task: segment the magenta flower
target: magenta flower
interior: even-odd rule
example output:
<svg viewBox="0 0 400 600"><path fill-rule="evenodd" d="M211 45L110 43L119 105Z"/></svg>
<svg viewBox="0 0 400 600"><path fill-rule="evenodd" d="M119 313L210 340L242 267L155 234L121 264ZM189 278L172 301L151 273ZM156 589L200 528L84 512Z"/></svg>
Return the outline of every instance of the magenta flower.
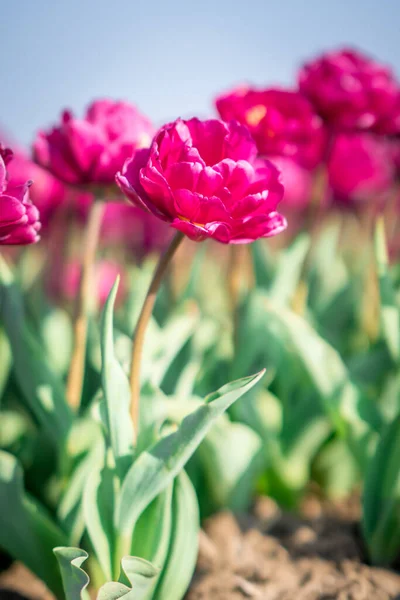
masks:
<svg viewBox="0 0 400 600"><path fill-rule="evenodd" d="M153 134L151 122L133 106L125 102L116 102L109 100L98 100L89 106L84 119L76 119L70 111L63 112L61 123L48 132L39 132L34 143L34 154L38 163L49 170L52 174L67 184L80 185L90 184L99 185L113 184L116 172L121 169L126 159L138 149L149 145Z"/></svg>
<svg viewBox="0 0 400 600"><path fill-rule="evenodd" d="M101 307L105 303L118 275L121 277L117 298L117 302L121 302L126 293L126 284L125 279L121 273L121 266L114 262L109 260L102 260L95 267L93 287L96 293L96 299ZM74 301L79 291L81 272L81 267L79 261L72 261L66 265L61 276L61 293L67 300Z"/></svg>
<svg viewBox="0 0 400 600"><path fill-rule="evenodd" d="M134 157L126 162L121 173L117 174L116 180L122 190L132 202L169 223L193 240L200 241L210 237L222 243L250 243L258 238L276 235L286 228L286 219L275 210L283 194L283 187L280 182L278 170L267 160L256 159L257 149L247 129L236 122L226 124L218 120L201 121L195 118L186 121L179 119L161 128L154 138L150 149L137 152Z"/></svg>
<svg viewBox="0 0 400 600"><path fill-rule="evenodd" d="M292 159L279 156L270 158L271 162L277 167L281 174L281 181L284 187L284 194L281 206L285 209L302 210L308 206L312 199L313 185L314 176L312 171L305 169Z"/></svg>
<svg viewBox="0 0 400 600"><path fill-rule="evenodd" d="M226 121L235 120L248 127L257 145L258 151L263 156L284 156L293 159L306 168L312 169L322 160L325 148L326 138L321 118L316 115L310 102L298 92L280 89L272 89L258 90L247 88L239 88L216 99L216 106L221 118Z"/></svg>
<svg viewBox="0 0 400 600"><path fill-rule="evenodd" d="M339 129L352 130L375 130L379 131L381 122L390 120L397 101L398 85L391 70L361 53L350 49L344 49L326 54L303 66L299 74L299 83L300 89L311 101L321 116L325 119L327 123Z"/></svg>
<svg viewBox="0 0 400 600"><path fill-rule="evenodd" d="M333 193L334 199L342 204L350 205L365 201L378 201L381 196L389 190L393 183L394 177L394 166L392 148L386 140L369 133L342 133L335 137L332 146L328 166L329 183Z"/></svg>
<svg viewBox="0 0 400 600"><path fill-rule="evenodd" d="M31 182L26 182L22 185L15 187L11 186L8 181L8 174L6 168L12 158L12 152L0 145L0 245L24 245L34 243L40 239L38 233L40 229L39 217L39 213L37 209L30 200L28 191Z"/></svg>
<svg viewBox="0 0 400 600"><path fill-rule="evenodd" d="M55 178L47 171L36 164L22 151L16 151L8 168L9 185L16 188L24 185L27 180L33 180L34 184L30 189L30 197L32 201L39 210L42 227L46 227L52 219L59 206L65 201L67 195L65 186L59 180Z"/></svg>

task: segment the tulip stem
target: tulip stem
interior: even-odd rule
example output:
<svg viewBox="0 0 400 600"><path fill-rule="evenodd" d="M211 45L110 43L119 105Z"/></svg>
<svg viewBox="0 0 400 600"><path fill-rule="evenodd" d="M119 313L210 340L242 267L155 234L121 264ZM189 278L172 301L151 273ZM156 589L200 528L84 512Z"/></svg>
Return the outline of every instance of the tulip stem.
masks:
<svg viewBox="0 0 400 600"><path fill-rule="evenodd" d="M80 283L77 301L76 314L74 326L74 344L72 357L68 376L66 394L67 400L70 406L76 411L79 409L82 394L85 365L88 325L90 313L93 305L93 296L95 292L93 285L94 266L102 222L106 204L103 200L97 200L92 203L85 232L84 252L81 267Z"/></svg>
<svg viewBox="0 0 400 600"><path fill-rule="evenodd" d="M236 347L237 342L239 318L239 310L241 291L243 272L243 261L247 249L243 246L234 244L229 247L228 281L228 288L231 310L233 326L233 336L234 346Z"/></svg>
<svg viewBox="0 0 400 600"><path fill-rule="evenodd" d="M131 416L134 428L136 438L139 425L140 376L143 345L144 343L146 329L153 310L157 294L167 268L177 249L183 240L184 236L179 230L175 235L166 251L160 257L146 296L137 322L133 338L133 346L130 376L131 404Z"/></svg>

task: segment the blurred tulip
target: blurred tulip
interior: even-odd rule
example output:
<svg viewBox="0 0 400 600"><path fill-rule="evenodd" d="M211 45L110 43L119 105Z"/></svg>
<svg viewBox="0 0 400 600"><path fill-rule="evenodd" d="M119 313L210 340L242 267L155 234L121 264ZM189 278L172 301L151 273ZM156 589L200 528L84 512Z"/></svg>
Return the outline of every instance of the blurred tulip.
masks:
<svg viewBox="0 0 400 600"><path fill-rule="evenodd" d="M395 113L398 94L398 85L392 71L388 68L358 51L350 49L343 49L327 53L304 65L299 74L299 88L310 100L314 105L316 109L329 125L339 129L350 130L371 130L380 131L384 122L387 129Z"/></svg>
<svg viewBox="0 0 400 600"><path fill-rule="evenodd" d="M347 134L343 133L336 136L333 142L328 165L329 183L333 193L335 201L343 205L349 205L371 201L379 201L383 194L389 190L394 180L394 165L391 146L386 140L369 133L357 133Z"/></svg>
<svg viewBox="0 0 400 600"><path fill-rule="evenodd" d="M239 88L227 94L219 96L216 100L216 105L221 118L227 121L236 120L248 127L256 143L259 154L266 156L283 156L296 160L300 165L310 169L314 168L323 159L326 143L326 136L321 118L316 115L310 102L301 94L295 91L279 89L273 89L257 90L249 88Z"/></svg>
<svg viewBox="0 0 400 600"><path fill-rule="evenodd" d="M116 172L121 169L126 159L130 157L136 149L149 145L153 134L151 122L133 106L125 102L106 100L98 100L89 106L83 119L75 118L71 111L65 111L62 116L61 123L48 132L40 131L34 143L34 154L37 162L47 169L55 176L67 184L107 186L114 183Z"/></svg>
<svg viewBox="0 0 400 600"><path fill-rule="evenodd" d="M24 245L37 242L40 238L38 234L40 229L39 214L37 209L33 204L29 197L30 181L26 181L22 184L17 186L12 185L9 180L8 173L9 166L13 156L12 152L0 144L0 245Z"/></svg>

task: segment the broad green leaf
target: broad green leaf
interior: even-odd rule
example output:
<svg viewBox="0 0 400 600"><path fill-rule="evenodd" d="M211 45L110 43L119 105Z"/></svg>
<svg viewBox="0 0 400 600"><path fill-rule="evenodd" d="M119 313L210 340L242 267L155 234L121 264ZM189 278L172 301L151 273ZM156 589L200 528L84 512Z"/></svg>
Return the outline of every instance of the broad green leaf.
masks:
<svg viewBox="0 0 400 600"><path fill-rule="evenodd" d="M65 399L63 385L56 375L50 370L44 357L43 349L37 340L31 335L26 326L22 307L21 298L10 271L2 258L0 256L0 318L4 326L11 346L15 373L18 384L21 389L29 407L45 433L57 448L62 446L72 421L72 413Z"/></svg>
<svg viewBox="0 0 400 600"><path fill-rule="evenodd" d="M154 588L159 571L149 562L136 557L127 556L121 559L121 572L118 582L107 582L99 590L95 600L117 600L121 599L128 600L145 600ZM70 547L56 547L53 552L57 558L62 577L64 588L65 600L89 600L89 595L87 590L90 580L88 575L81 567L84 561L88 559L88 553L78 548Z"/></svg>
<svg viewBox="0 0 400 600"><path fill-rule="evenodd" d="M159 570L149 562L138 557L126 556L121 559L121 572L118 583L114 582L106 583L101 587L97 596L97 600L117 600L121 598L125 600L145 600L151 597L154 588L159 574Z"/></svg>
<svg viewBox="0 0 400 600"><path fill-rule="evenodd" d="M160 440L150 449L141 453L128 472L122 486L116 513L116 525L120 538L120 549L119 556L125 554L125 550L129 549L133 531L139 517L152 500L161 493L180 471L192 455L218 417L222 415L229 406L250 389L262 378L263 371L256 375L229 384L207 397L204 405L199 408L183 420L177 431Z"/></svg>
<svg viewBox="0 0 400 600"><path fill-rule="evenodd" d="M171 532L171 508L173 488L173 484L171 484L149 504L140 517L135 528L131 546L131 550L133 554L147 560L159 568L163 568L168 549Z"/></svg>
<svg viewBox="0 0 400 600"><path fill-rule="evenodd" d="M363 468L376 440L376 434L382 426L382 419L375 403L366 398L350 379L347 369L337 351L331 346L303 319L289 310L277 306L270 302L267 297L258 294L249 301L253 306L253 314L259 313L264 316L263 320L254 321L254 327L258 322L258 334L265 344L264 360L279 370L280 367L290 365L291 371L290 378L283 372L274 385L279 385L281 394L294 394L293 385L298 377L308 394L315 393L338 432L346 437L359 462L361 468Z"/></svg>
<svg viewBox="0 0 400 600"><path fill-rule="evenodd" d="M123 478L132 461L133 453L133 426L130 414L130 390L128 380L121 366L115 357L114 353L113 330L113 310L119 282L118 278L111 291L104 308L101 330L102 372L102 384L104 396L105 422L108 442L111 446L119 476Z"/></svg>
<svg viewBox="0 0 400 600"><path fill-rule="evenodd" d="M363 530L369 553L372 562L382 565L390 565L399 553L400 547L400 414L385 429L377 446L376 451L367 468L363 494Z"/></svg>
<svg viewBox="0 0 400 600"><path fill-rule="evenodd" d="M117 484L115 471L112 464L109 466L106 455L104 455L105 449L99 445L99 451L103 457L103 460L98 460L88 476L83 493L83 514L85 525L97 558L102 570L105 580L112 579L114 559L114 544L115 536L113 519L115 499L114 495Z"/></svg>
<svg viewBox="0 0 400 600"><path fill-rule="evenodd" d="M62 578L65 596L65 600L89 600L89 595L86 589L89 583L89 577L85 571L80 566L87 560L88 556L87 552L78 548L70 547L61 547L55 547L53 551L57 559Z"/></svg>
<svg viewBox="0 0 400 600"><path fill-rule="evenodd" d="M66 536L53 522L42 507L24 492L22 471L15 457L0 450L0 547L7 551L12 557L22 562L33 572L46 583L50 590L59 597L62 587L55 559L52 551L53 547L66 542Z"/></svg>
<svg viewBox="0 0 400 600"><path fill-rule="evenodd" d="M77 465L74 470L69 476L68 485L58 504L57 511L57 518L64 530L68 532L68 542L72 545L78 545L82 537L85 527L82 502L83 492L89 476L96 467L99 461L100 451L97 443L92 449Z"/></svg>
<svg viewBox="0 0 400 600"><path fill-rule="evenodd" d="M398 362L400 358L400 314L395 291L388 267L387 247L384 227L383 216L377 220L374 239L375 256L378 278L380 294L380 318L383 337L386 342L389 351L394 361Z"/></svg>
<svg viewBox="0 0 400 600"><path fill-rule="evenodd" d="M305 234L300 234L295 240L291 246L281 255L276 275L269 291L269 295L270 299L280 304L285 305L289 303L300 281L304 262L310 246L310 238Z"/></svg>
<svg viewBox="0 0 400 600"><path fill-rule="evenodd" d="M163 570L154 595L154 600L181 600L189 586L196 564L198 549L198 540L200 528L198 504L195 490L184 469L175 480L173 500L173 522L167 563Z"/></svg>
<svg viewBox="0 0 400 600"><path fill-rule="evenodd" d="M73 335L70 318L66 312L60 308L52 308L47 311L43 318L41 326L42 336L46 353L49 363L56 373L62 377L67 374L72 353L73 341ZM63 342L60 344L60 339Z"/></svg>
<svg viewBox="0 0 400 600"><path fill-rule="evenodd" d="M208 493L214 502L216 510L227 507L233 510L246 510L249 506L255 487L256 478L260 473L260 467L263 463L262 454L263 442L257 433L242 423L233 423L225 415L219 419L206 437L200 448L200 454L205 470L205 478L208 483Z"/></svg>

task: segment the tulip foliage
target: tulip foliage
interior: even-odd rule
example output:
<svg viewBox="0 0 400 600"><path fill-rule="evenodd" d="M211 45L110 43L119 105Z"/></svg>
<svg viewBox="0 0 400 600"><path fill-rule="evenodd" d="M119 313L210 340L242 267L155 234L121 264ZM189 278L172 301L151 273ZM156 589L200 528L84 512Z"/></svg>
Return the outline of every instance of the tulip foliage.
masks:
<svg viewBox="0 0 400 600"><path fill-rule="evenodd" d="M80 120L67 110L53 130L37 134L32 160L24 152L1 149L0 168L0 402L0 548L34 572L57 598L72 600L131 598L135 600L181 600L195 571L201 520L219 509L248 511L256 494L268 494L283 507L297 510L311 483L327 499L361 496L361 529L369 561L389 567L400 555L400 378L400 312L398 147L400 91L391 71L351 49L324 55L301 69L298 89L238 88L216 98L220 119L178 119L155 132L149 120L127 102L95 101Z"/></svg>

